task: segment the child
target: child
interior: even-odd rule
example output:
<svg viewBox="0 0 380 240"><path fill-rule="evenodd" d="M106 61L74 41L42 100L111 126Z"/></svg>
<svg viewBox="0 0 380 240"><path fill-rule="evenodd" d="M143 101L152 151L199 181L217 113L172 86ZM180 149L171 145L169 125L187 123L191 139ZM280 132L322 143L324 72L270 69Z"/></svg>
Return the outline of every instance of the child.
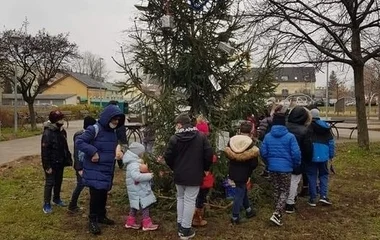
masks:
<svg viewBox="0 0 380 240"><path fill-rule="evenodd" d="M269 133L265 137L260 149L260 153L262 158L266 163L268 167L270 179L272 182L274 189L275 211L269 220L279 226L282 226L282 216L288 196L290 187L291 175L294 169L299 167L301 162L301 153L295 136L289 132L285 125L285 114L281 113L275 113L273 116L272 127Z"/></svg>
<svg viewBox="0 0 380 240"><path fill-rule="evenodd" d="M213 185L214 180L214 176L208 171L207 171L203 180L203 184L200 188L199 192L196 199L196 207L192 222L192 226L197 227L201 227L207 225L207 221L204 218L204 205L206 201L206 198L208 194L211 187L206 185ZM199 132L203 133L205 136L209 136L209 129L208 125L206 121L203 117L202 115L201 115L197 117L197 121L196 128L197 128ZM213 155L213 162L215 162L216 157L217 156Z"/></svg>
<svg viewBox="0 0 380 240"><path fill-rule="evenodd" d="M306 167L306 172L308 177L309 183L309 188L310 198L308 202L309 206L316 207L317 189L317 181L319 178L320 188L320 197L319 202L325 205L331 205L331 203L327 196L328 190L328 180L329 176L328 161L334 157L335 153L335 144L334 139L328 124L320 119L320 114L318 109L312 109L311 113L313 120L311 124L312 130L313 156L311 162L307 162Z"/></svg>
<svg viewBox="0 0 380 240"><path fill-rule="evenodd" d="M65 207L66 205L61 199L60 194L63 177L64 167L72 164L71 154L68 147L67 140L67 133L63 128L64 120L64 116L62 112L58 110L50 112L49 116L49 120L44 127L44 130L41 141L41 155L42 163L45 175L44 200L43 211L46 215L52 212L51 203L52 191L54 192L53 201L57 206Z"/></svg>
<svg viewBox="0 0 380 240"><path fill-rule="evenodd" d="M143 131L143 143L145 147L146 152L151 154L153 153L153 149L155 140L155 130L152 122L148 122L145 127Z"/></svg>
<svg viewBox="0 0 380 240"><path fill-rule="evenodd" d="M72 212L76 212L80 209L77 204L78 199L81 192L84 188L83 179L82 181L83 165L83 159L80 159L78 150L76 144L74 144L74 164L74 168L76 172L77 184L75 189L72 194L71 200L69 204L68 210ZM87 127L96 124L96 120L90 116L86 116L84 119L83 125L83 129L79 131L78 131L74 134L73 139L74 143L75 143L77 137L82 134Z"/></svg>
<svg viewBox="0 0 380 240"><path fill-rule="evenodd" d="M143 217L142 223L142 231L151 231L155 230L160 226L153 224L149 214L149 206L157 201L152 190L150 181L152 180L153 174L149 172L147 165L143 164L141 157L145 152L145 147L141 144L136 142L130 143L129 150L123 155L123 163L126 164L126 182L128 195L130 206L130 210L129 215L125 223L125 228L130 229L139 229L141 226L136 223L136 219L137 211L141 209Z"/></svg>
<svg viewBox="0 0 380 240"><path fill-rule="evenodd" d="M235 184L235 193L232 210L231 224L240 224L240 210L243 205L246 212L246 218L253 218L256 214L254 210L251 206L248 198L247 189L247 183L253 171L258 165L258 159L259 149L255 146L255 142L251 139L251 132L253 125L251 122L246 121L246 122L241 123L240 130L240 135L237 135L231 138L225 150L226 156L230 160L229 165L229 177Z"/></svg>

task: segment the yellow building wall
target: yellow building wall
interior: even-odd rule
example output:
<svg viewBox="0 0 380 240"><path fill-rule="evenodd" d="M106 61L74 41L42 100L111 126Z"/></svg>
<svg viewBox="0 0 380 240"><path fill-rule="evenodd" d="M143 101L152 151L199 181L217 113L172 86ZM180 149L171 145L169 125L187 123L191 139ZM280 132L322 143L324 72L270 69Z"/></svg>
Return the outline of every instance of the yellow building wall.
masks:
<svg viewBox="0 0 380 240"><path fill-rule="evenodd" d="M60 80L45 90L42 94L46 95L53 94L75 94L80 97L83 98L88 98L87 90L87 86L86 86L74 78L70 76L69 76L64 79Z"/></svg>
<svg viewBox="0 0 380 240"><path fill-rule="evenodd" d="M282 91L283 89L287 89L288 90L288 94L303 93L309 94L311 88L311 95L315 95L315 82L280 82L277 87L275 91L275 94L278 95L282 95Z"/></svg>

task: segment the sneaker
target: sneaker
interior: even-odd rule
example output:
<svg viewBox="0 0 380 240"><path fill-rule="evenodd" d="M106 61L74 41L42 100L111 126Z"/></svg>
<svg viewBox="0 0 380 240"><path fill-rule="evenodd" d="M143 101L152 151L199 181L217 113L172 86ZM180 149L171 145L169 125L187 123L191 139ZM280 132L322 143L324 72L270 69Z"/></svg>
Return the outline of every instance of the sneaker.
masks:
<svg viewBox="0 0 380 240"><path fill-rule="evenodd" d="M98 221L99 223L107 225L114 225L115 223L115 221L110 219L106 217L102 217L104 218L99 218Z"/></svg>
<svg viewBox="0 0 380 240"><path fill-rule="evenodd" d="M256 216L256 211L253 209L249 210L251 211L246 211L246 218L248 218L248 219Z"/></svg>
<svg viewBox="0 0 380 240"><path fill-rule="evenodd" d="M181 240L187 240L193 238L195 235L195 231L191 228L182 228L182 230L179 237L180 237Z"/></svg>
<svg viewBox="0 0 380 240"><path fill-rule="evenodd" d="M310 199L309 198L308 203L311 207L316 207L316 203L315 199Z"/></svg>
<svg viewBox="0 0 380 240"><path fill-rule="evenodd" d="M52 213L52 208L50 203L45 203L43 206L43 211L45 214L49 214Z"/></svg>
<svg viewBox="0 0 380 240"><path fill-rule="evenodd" d="M291 214L295 212L295 204L286 204L285 208L285 212L289 214Z"/></svg>
<svg viewBox="0 0 380 240"><path fill-rule="evenodd" d="M56 199L58 200L53 200L53 203L58 206L62 207L66 207L68 205L64 203L61 199Z"/></svg>
<svg viewBox="0 0 380 240"><path fill-rule="evenodd" d="M142 224L143 227L142 228L143 231L153 231L158 229L159 225L155 224L154 225L151 219L152 218L145 218L147 219L143 219Z"/></svg>
<svg viewBox="0 0 380 240"><path fill-rule="evenodd" d="M232 225L236 225L240 224L240 218L232 217L231 216L231 220L230 220Z"/></svg>
<svg viewBox="0 0 380 240"><path fill-rule="evenodd" d="M282 226L283 224L281 218L282 220L282 216L279 214L274 213L271 217L270 220L271 221L278 226Z"/></svg>
<svg viewBox="0 0 380 240"><path fill-rule="evenodd" d="M324 205L332 205L332 201L331 203L330 201L327 197L324 197L320 198L319 202L320 202Z"/></svg>
<svg viewBox="0 0 380 240"><path fill-rule="evenodd" d="M182 232L182 228L181 223L177 223L177 228L178 236L180 237Z"/></svg>
<svg viewBox="0 0 380 240"><path fill-rule="evenodd" d="M136 223L136 218L131 216L128 216L124 226L126 227L124 228L131 229L136 229L136 230L140 229L141 226L140 225Z"/></svg>
<svg viewBox="0 0 380 240"><path fill-rule="evenodd" d="M90 233L94 234L92 235L97 235L101 234L101 230L97 222L95 221L90 221L89 224L89 229Z"/></svg>

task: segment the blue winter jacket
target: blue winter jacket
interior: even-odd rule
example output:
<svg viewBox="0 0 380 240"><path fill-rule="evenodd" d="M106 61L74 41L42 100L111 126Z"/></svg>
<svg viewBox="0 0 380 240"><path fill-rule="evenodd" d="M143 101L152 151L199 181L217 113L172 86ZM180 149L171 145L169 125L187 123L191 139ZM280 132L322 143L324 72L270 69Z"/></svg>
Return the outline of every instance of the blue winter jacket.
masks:
<svg viewBox="0 0 380 240"><path fill-rule="evenodd" d="M274 125L269 133L265 136L262 144L260 148L260 153L263 160L267 163L268 169L271 172L290 173L301 164L301 152L296 139L294 135L289 132L285 126L279 125Z"/></svg>
<svg viewBox="0 0 380 240"><path fill-rule="evenodd" d="M96 189L109 190L112 188L112 184L114 173L115 152L118 142L115 130L109 127L109 123L114 116L120 118L117 128L124 124L125 116L117 106L109 105L103 110L97 123L100 128L96 136L95 126L89 126L84 132L84 133L77 137L75 142L77 149L85 153L85 157L83 163L83 181L86 186L95 188ZM94 163L90 160L96 152L99 156L99 161Z"/></svg>
<svg viewBox="0 0 380 240"><path fill-rule="evenodd" d="M315 162L325 162L333 158L335 154L335 142L328 123L319 119L313 119L311 125L313 133L312 135L313 149L313 156L312 161Z"/></svg>
<svg viewBox="0 0 380 240"><path fill-rule="evenodd" d="M128 196L130 207L139 210L141 205L142 210L147 207L156 202L156 199L152 190L150 181L152 180L153 175L150 173L141 173L139 167L142 162L137 155L128 150L123 157L123 163L126 164L126 181Z"/></svg>

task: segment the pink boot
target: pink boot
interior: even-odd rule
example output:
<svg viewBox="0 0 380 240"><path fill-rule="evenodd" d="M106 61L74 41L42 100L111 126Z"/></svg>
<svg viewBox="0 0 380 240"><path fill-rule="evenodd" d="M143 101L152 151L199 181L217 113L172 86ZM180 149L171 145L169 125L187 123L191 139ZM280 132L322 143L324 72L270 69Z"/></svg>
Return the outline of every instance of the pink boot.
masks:
<svg viewBox="0 0 380 240"><path fill-rule="evenodd" d="M142 228L143 231L152 231L156 230L159 226L160 225L154 224L153 225L151 218L145 218L147 219L143 219L142 224L143 227Z"/></svg>
<svg viewBox="0 0 380 240"><path fill-rule="evenodd" d="M126 221L125 224L125 228L130 229L140 229L141 226L138 224L136 224L136 218L131 216L128 216Z"/></svg>

